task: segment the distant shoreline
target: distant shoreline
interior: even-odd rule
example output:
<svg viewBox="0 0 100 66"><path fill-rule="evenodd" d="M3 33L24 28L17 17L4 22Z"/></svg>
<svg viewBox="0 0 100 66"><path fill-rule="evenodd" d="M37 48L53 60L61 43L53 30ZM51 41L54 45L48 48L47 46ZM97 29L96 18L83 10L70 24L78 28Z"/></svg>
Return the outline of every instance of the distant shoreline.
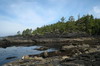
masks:
<svg viewBox="0 0 100 66"><path fill-rule="evenodd" d="M14 46L18 46L23 45L21 46L27 45L25 46L30 45L40 45L51 46L52 48L53 44L58 44L58 46L65 44L76 43L84 43L90 41L88 42L94 41L92 42L97 41L99 41L100 39L100 37L98 36L92 36L88 37L90 36L86 37L87 36L83 37L77 37L63 38L39 38L39 35L38 38L34 37L30 37L16 36L10 36L12 37L7 37L1 38L0 43L0 47L5 47L12 46L16 45Z"/></svg>

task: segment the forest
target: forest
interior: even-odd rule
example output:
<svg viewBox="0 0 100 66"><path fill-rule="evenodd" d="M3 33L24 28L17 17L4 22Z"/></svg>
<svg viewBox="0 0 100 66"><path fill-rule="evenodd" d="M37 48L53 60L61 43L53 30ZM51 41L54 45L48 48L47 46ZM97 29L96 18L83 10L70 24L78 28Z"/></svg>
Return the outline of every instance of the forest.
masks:
<svg viewBox="0 0 100 66"><path fill-rule="evenodd" d="M38 28L34 30L30 29L27 29L22 32L22 35L25 35L23 36L28 35L36 35L36 34L40 35L44 35L48 33L49 34L59 34L60 36L60 34L75 33L85 33L89 35L100 35L100 19L98 18L94 18L94 16L92 15L83 15L81 18L79 15L77 20L75 20L74 16L70 16L68 20L66 21L65 17L63 17L57 22L53 24L47 25L42 26L44 27L36 27ZM19 35L19 32L18 33Z"/></svg>

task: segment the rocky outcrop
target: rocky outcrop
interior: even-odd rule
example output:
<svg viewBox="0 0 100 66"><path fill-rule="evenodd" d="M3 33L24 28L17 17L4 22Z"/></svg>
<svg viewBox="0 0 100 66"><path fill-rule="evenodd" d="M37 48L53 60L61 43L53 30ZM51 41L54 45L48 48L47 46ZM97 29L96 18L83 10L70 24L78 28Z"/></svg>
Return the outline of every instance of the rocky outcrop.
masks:
<svg viewBox="0 0 100 66"><path fill-rule="evenodd" d="M100 52L92 52L94 53L90 53L76 56L76 57L69 58L62 61L61 62L60 64L63 66L100 66Z"/></svg>
<svg viewBox="0 0 100 66"><path fill-rule="evenodd" d="M21 46L25 45L27 46L28 45L32 45L36 43L30 39L28 39L21 37L7 37L1 40L0 41L0 47L4 47L13 46L18 46L23 45Z"/></svg>
<svg viewBox="0 0 100 66"><path fill-rule="evenodd" d="M17 46L24 45L39 45L44 46L42 45L49 47L59 47L60 48L64 45L74 45L87 44L91 44L92 47L94 44L100 44L100 40L99 42L100 38L98 37L86 37L72 38L36 38L32 37L34 38L30 37L31 38L27 37L21 37L23 36L19 37L7 37L2 40L0 40L0 47L14 46L17 45Z"/></svg>

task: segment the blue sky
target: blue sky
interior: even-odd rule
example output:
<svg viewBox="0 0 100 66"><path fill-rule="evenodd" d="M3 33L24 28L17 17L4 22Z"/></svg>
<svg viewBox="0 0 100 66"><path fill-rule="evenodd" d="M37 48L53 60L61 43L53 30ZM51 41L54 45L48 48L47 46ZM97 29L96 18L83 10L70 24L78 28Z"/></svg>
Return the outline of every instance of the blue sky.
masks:
<svg viewBox="0 0 100 66"><path fill-rule="evenodd" d="M40 27L44 25L51 24L57 22L62 16L66 17L67 20L69 17L70 16L74 16L76 20L77 19L77 15L81 14L79 15L81 16L85 14L93 14L96 18L100 18L100 0L0 0L0 36L13 35L17 33L17 31L21 31L27 28L32 28L33 30L38 27Z"/></svg>

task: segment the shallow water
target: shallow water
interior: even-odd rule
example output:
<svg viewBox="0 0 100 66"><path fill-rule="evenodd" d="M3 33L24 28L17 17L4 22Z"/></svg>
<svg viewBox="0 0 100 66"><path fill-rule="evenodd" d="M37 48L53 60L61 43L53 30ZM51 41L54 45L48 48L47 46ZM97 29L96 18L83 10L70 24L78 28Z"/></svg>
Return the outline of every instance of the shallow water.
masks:
<svg viewBox="0 0 100 66"><path fill-rule="evenodd" d="M21 59L21 57L25 55L38 54L44 51L33 50L36 48L39 48L41 46L28 46L30 47L20 46L17 47L15 46L12 47L2 48L0 48L0 66L3 64L13 61L17 59ZM9 57L14 57L15 56L17 58L9 59L5 59ZM54 49L47 49L49 50L45 50L48 51L54 51Z"/></svg>

